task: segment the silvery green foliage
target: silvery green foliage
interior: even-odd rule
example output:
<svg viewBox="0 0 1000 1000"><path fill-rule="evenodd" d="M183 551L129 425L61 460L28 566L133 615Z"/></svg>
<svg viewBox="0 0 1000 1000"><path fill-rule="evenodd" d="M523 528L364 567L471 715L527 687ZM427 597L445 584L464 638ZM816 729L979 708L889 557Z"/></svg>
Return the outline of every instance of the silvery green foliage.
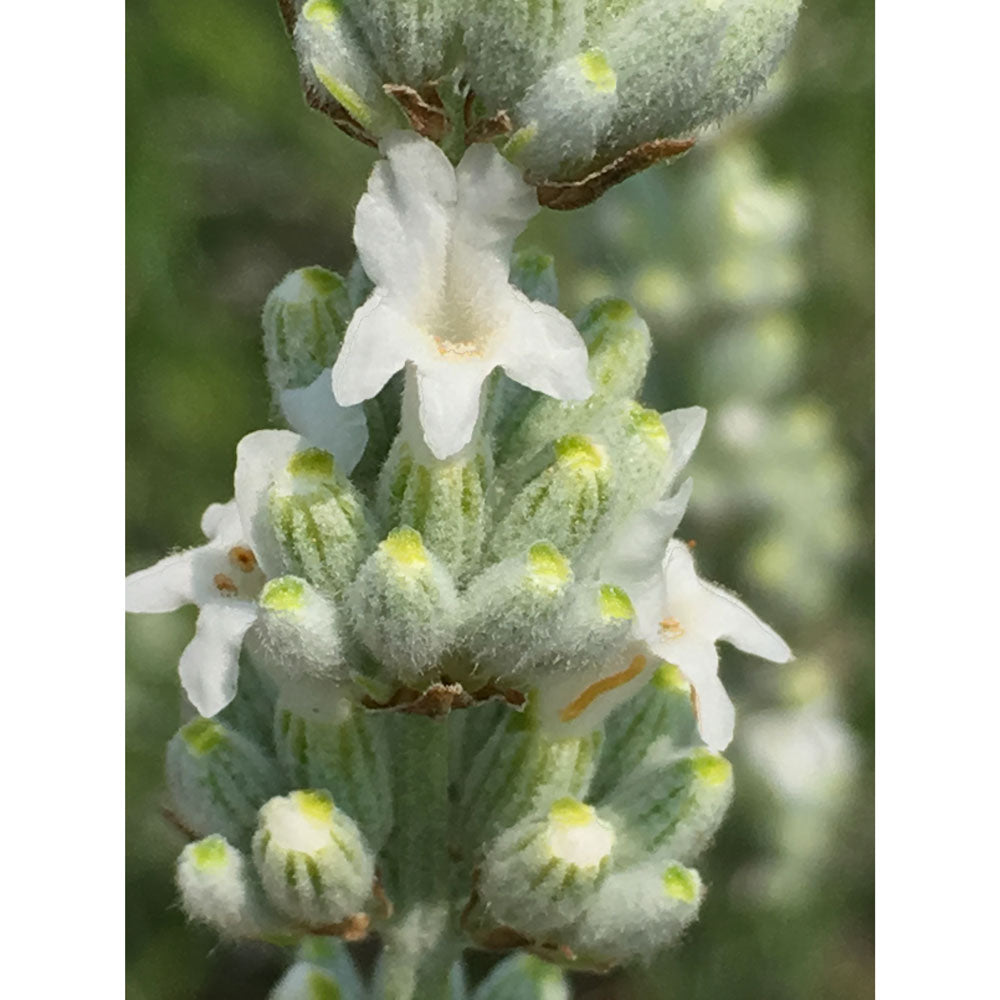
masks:
<svg viewBox="0 0 1000 1000"><path fill-rule="evenodd" d="M580 180L627 152L653 140L686 137L748 103L774 69L790 38L801 0L502 0L468 5L452 0L288 0L283 5L310 101L328 111L353 134L377 139L408 121L425 135L462 145L465 131L476 138L506 135L507 153L534 182Z"/></svg>
<svg viewBox="0 0 1000 1000"><path fill-rule="evenodd" d="M676 485L705 421L697 407L660 415L636 402L650 353L649 329L626 302L602 299L577 318L594 393L585 401L557 401L493 374L470 443L453 457L436 459L421 437L411 380L388 384L369 404L401 416L396 436L364 442L377 474L365 477L302 434L258 431L241 441L225 543L210 542L205 571L231 566L207 581L243 610L237 689L219 716L186 723L167 749L167 780L173 818L194 840L178 860L178 884L186 913L225 935L305 943L273 997L468 998L457 961L464 947L530 949L497 967L472 998L567 997L559 966L600 970L644 957L675 940L696 915L705 890L693 865L720 825L731 795L730 765L698 738L729 704L714 701L715 639L720 636L778 659L770 631L733 597L695 577L686 546L683 585L670 597L669 552L691 485ZM268 371L276 394L335 365L346 282L316 268L287 277L269 300L264 319ZM160 610L201 586L201 559L184 554L138 575L138 602ZM345 951L321 942L360 939L373 932L386 943L371 985L363 984ZM556 294L550 259L524 252L513 260L512 285ZM232 592L229 581L244 561L255 575L252 592ZM687 631L674 666L655 655ZM167 601L156 588L177 587L178 564L186 590ZM661 634L650 635L649 615L662 620Z"/></svg>

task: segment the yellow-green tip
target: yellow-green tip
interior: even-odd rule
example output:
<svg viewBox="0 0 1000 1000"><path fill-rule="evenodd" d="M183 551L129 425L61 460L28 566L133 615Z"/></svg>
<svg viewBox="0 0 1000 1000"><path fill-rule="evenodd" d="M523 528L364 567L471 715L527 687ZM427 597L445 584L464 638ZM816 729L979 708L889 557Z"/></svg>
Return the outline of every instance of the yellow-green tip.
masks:
<svg viewBox="0 0 1000 1000"><path fill-rule="evenodd" d="M190 750L197 756L204 756L225 742L226 733L224 727L219 723L211 719L199 718L188 723L180 729L180 735Z"/></svg>
<svg viewBox="0 0 1000 1000"><path fill-rule="evenodd" d="M602 616L606 619L631 619L635 616L634 608L630 599L625 591L619 587L613 585L605 584L600 587L599 596L600 609Z"/></svg>
<svg viewBox="0 0 1000 1000"><path fill-rule="evenodd" d="M324 790L298 790L291 793L290 797L298 808L302 815L317 825L331 825L334 808L332 796Z"/></svg>
<svg viewBox="0 0 1000 1000"><path fill-rule="evenodd" d="M569 827L580 827L589 825L594 819L595 813L592 807L572 797L562 797L552 804L549 811L549 818L552 822Z"/></svg>
<svg viewBox="0 0 1000 1000"><path fill-rule="evenodd" d="M705 783L712 786L719 786L724 784L730 779L732 771L731 764L725 758L706 749L700 747L692 756L692 765L696 775Z"/></svg>
<svg viewBox="0 0 1000 1000"><path fill-rule="evenodd" d="M578 61L583 77L597 93L613 93L616 88L616 74L609 63L605 54L601 49L593 48L581 53L578 57Z"/></svg>
<svg viewBox="0 0 1000 1000"><path fill-rule="evenodd" d="M332 25L341 14L340 4L332 0L307 0L302 9L302 17L308 21L324 25Z"/></svg>
<svg viewBox="0 0 1000 1000"><path fill-rule="evenodd" d="M311 448L295 453L289 461L287 467L288 474L294 477L305 477L313 479L329 479L333 477L335 466L333 456L328 452L318 448Z"/></svg>
<svg viewBox="0 0 1000 1000"><path fill-rule="evenodd" d="M669 437L660 415L656 410L645 408L635 402L629 409L629 422L633 431L647 441L661 445L664 449L669 446Z"/></svg>
<svg viewBox="0 0 1000 1000"><path fill-rule="evenodd" d="M558 460L573 470L585 471L600 471L607 466L607 457L603 449L591 439L583 435L568 435L555 442L555 450Z"/></svg>
<svg viewBox="0 0 1000 1000"><path fill-rule="evenodd" d="M299 578L291 576L277 578L268 582L263 589L258 599L260 606L268 610L279 612L299 611L304 607L306 599L306 586L304 581Z"/></svg>
<svg viewBox="0 0 1000 1000"><path fill-rule="evenodd" d="M620 323L633 319L636 314L635 310L629 302L623 299L611 298L596 305L592 310L587 318L589 323L594 323L604 321L614 323Z"/></svg>
<svg viewBox="0 0 1000 1000"><path fill-rule="evenodd" d="M667 869L663 876L663 882L666 893L670 897L689 904L697 901L700 891L700 880L696 872L681 865L675 863Z"/></svg>
<svg viewBox="0 0 1000 1000"><path fill-rule="evenodd" d="M225 865L228 857L229 845L221 835L216 834L210 836L191 845L189 855L194 866L201 871L217 869Z"/></svg>
<svg viewBox="0 0 1000 1000"><path fill-rule="evenodd" d="M309 970L306 984L308 1000L342 1000L342 993L339 986L329 973L319 968L313 968Z"/></svg>
<svg viewBox="0 0 1000 1000"><path fill-rule="evenodd" d="M679 668L673 664L664 662L657 668L652 677L651 682L657 688L667 691L673 691L684 694L690 694L691 686Z"/></svg>
<svg viewBox="0 0 1000 1000"><path fill-rule="evenodd" d="M558 550L549 543L538 542L529 549L528 568L529 574L534 582L550 588L555 589L568 582L572 575L570 564Z"/></svg>
<svg viewBox="0 0 1000 1000"><path fill-rule="evenodd" d="M427 551L422 541L421 535L414 529L407 527L403 527L392 530L380 546L385 553L396 562L404 566L418 568L426 566L429 560Z"/></svg>

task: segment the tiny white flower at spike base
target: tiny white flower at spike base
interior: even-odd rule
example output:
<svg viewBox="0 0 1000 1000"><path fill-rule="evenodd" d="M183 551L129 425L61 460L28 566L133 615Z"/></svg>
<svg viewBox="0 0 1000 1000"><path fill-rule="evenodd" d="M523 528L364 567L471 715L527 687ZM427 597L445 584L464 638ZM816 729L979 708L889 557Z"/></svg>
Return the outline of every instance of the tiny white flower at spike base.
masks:
<svg viewBox="0 0 1000 1000"><path fill-rule="evenodd" d="M780 663L790 660L792 654L787 644L736 597L714 584L704 581L697 576L692 555L687 545L677 539L669 541L659 574L629 590L637 614L637 630L653 654L679 668L693 687L700 734L709 747L717 751L725 749L731 741L734 727L734 708L718 676L719 661L716 643L721 639L752 655Z"/></svg>
<svg viewBox="0 0 1000 1000"><path fill-rule="evenodd" d="M257 618L257 598L267 579L283 572L281 557L267 521L267 497L270 484L295 452L311 445L307 440L289 431L267 430L249 434L238 443L234 501L209 506L200 523L208 543L167 557L151 567L126 577L126 611L137 613L166 613L192 603L200 608L195 635L182 654L179 667L181 682L190 701L202 716L213 716L235 697L241 646L245 635Z"/></svg>
<svg viewBox="0 0 1000 1000"><path fill-rule="evenodd" d="M352 318L332 374L333 391L341 406L351 406L375 395L395 372L409 364L415 370L420 420L427 446L439 460L459 452L472 438L479 415L479 400L484 379L498 366L519 384L560 399L581 400L590 396L586 346L573 324L554 307L530 300L509 282L509 265L514 240L538 209L535 191L521 179L519 171L488 144L472 145L455 169L435 143L409 132L393 132L380 143L386 158L376 164L355 216L354 238L363 267L377 287Z"/></svg>

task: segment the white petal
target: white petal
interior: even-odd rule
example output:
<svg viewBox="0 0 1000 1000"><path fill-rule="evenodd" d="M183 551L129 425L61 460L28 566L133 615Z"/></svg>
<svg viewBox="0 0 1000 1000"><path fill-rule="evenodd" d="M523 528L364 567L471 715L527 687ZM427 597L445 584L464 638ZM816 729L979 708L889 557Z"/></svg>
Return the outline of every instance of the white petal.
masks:
<svg viewBox="0 0 1000 1000"><path fill-rule="evenodd" d="M235 476L235 497L244 533L265 575L269 577L280 575L284 568L283 561L268 518L267 503L268 491L275 477L286 465L296 451L309 447L309 442L299 435L286 430L261 430L245 436L237 445L237 462Z"/></svg>
<svg viewBox="0 0 1000 1000"><path fill-rule="evenodd" d="M514 241L523 230L528 220L538 212L539 206L535 189L523 181L519 170L488 143L477 143L467 150L456 170L458 189L458 206L454 239L469 246L489 250L497 255L508 269Z"/></svg>
<svg viewBox="0 0 1000 1000"><path fill-rule="evenodd" d="M778 663L785 663L792 659L791 650L782 638L736 597L717 585L701 580L701 585L712 597L712 619L713 629L720 638L729 642L746 653Z"/></svg>
<svg viewBox="0 0 1000 1000"><path fill-rule="evenodd" d="M616 584L628 590L649 580L661 578L661 569L668 542L680 523L690 498L693 482L688 478L675 494L631 515L616 533L609 547L607 556L600 569L601 579Z"/></svg>
<svg viewBox="0 0 1000 1000"><path fill-rule="evenodd" d="M702 407L696 406L670 411L661 415L661 420L670 440L672 474L677 475L687 464L703 432L708 412Z"/></svg>
<svg viewBox="0 0 1000 1000"><path fill-rule="evenodd" d="M498 355L502 367L510 378L534 390L562 400L583 400L590 396L592 388L587 371L588 355L584 341L571 321L556 309L543 303L531 301L511 287L511 293L516 299L510 311L509 327L504 332L504 342Z"/></svg>
<svg viewBox="0 0 1000 1000"><path fill-rule="evenodd" d="M239 655L244 635L256 618L256 606L248 602L238 601L220 602L205 605L199 613L195 635L182 654L179 667L182 686L191 702L201 715L210 717L222 710L235 697L239 665Z"/></svg>
<svg viewBox="0 0 1000 1000"><path fill-rule="evenodd" d="M354 238L363 267L376 285L391 290L395 296L408 301L419 295L422 287L428 281L441 280L446 262L446 249L455 214L457 188L454 170L444 153L433 143L409 131L398 131L384 138L380 147L387 159L377 163L373 169L366 193L359 202L355 217Z"/></svg>
<svg viewBox="0 0 1000 1000"><path fill-rule="evenodd" d="M126 577L126 611L136 613L161 613L170 612L188 604L194 603L193 561L198 550L193 549L168 556L149 568L133 573Z"/></svg>
<svg viewBox="0 0 1000 1000"><path fill-rule="evenodd" d="M694 690L699 733L709 748L717 752L723 752L732 741L735 724L735 708L718 676L714 676L699 685L692 684Z"/></svg>
<svg viewBox="0 0 1000 1000"><path fill-rule="evenodd" d="M414 352L414 345L421 341L421 335L408 319L391 307L386 293L378 289L354 314L345 334L344 342L332 370L332 388L337 402L342 406L351 406L375 396L395 372L400 370Z"/></svg>
<svg viewBox="0 0 1000 1000"><path fill-rule="evenodd" d="M479 416L479 408L482 385L491 368L490 364L465 361L439 362L431 367L417 369L420 422L427 445L436 458L445 459L459 452L472 438Z"/></svg>
<svg viewBox="0 0 1000 1000"><path fill-rule="evenodd" d="M239 543L244 537L238 510L234 499L224 504L216 503L209 506L204 512L201 522L201 529L206 538L222 546L231 547Z"/></svg>
<svg viewBox="0 0 1000 1000"><path fill-rule="evenodd" d="M363 407L359 405L343 407L334 398L331 382L331 369L327 368L308 387L285 389L280 395L280 406L285 417L294 430L316 446L329 452L343 471L349 474L355 467L363 454L368 441L368 427Z"/></svg>

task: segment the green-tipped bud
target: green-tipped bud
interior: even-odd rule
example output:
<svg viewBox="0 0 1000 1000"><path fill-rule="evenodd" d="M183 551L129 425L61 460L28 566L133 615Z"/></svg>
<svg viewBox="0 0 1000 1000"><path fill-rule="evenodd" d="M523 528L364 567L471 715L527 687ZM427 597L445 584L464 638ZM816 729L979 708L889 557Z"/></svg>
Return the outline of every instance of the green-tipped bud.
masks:
<svg viewBox="0 0 1000 1000"><path fill-rule="evenodd" d="M259 613L252 639L255 661L276 683L283 703L315 710L335 703L350 672L338 617L334 604L304 579L292 575L269 580L258 598Z"/></svg>
<svg viewBox="0 0 1000 1000"><path fill-rule="evenodd" d="M571 994L569 985L563 973L559 968L532 955L524 953L515 953L495 966L473 995L473 1000L570 1000Z"/></svg>
<svg viewBox="0 0 1000 1000"><path fill-rule="evenodd" d="M543 816L526 820L505 831L489 848L481 865L478 886L481 899L493 920L534 940L560 940L566 930L579 916L607 874L616 837L614 828L590 807L572 796L555 800Z"/></svg>
<svg viewBox="0 0 1000 1000"><path fill-rule="evenodd" d="M502 678L514 683L527 679L538 665L559 652L559 640L563 635L562 624L573 579L570 563L555 547L543 541L532 545L527 555L509 558L485 571L474 579L463 596L467 614L463 625L463 649L475 672L482 678Z"/></svg>
<svg viewBox="0 0 1000 1000"><path fill-rule="evenodd" d="M271 523L287 564L295 574L304 577L314 586L337 597L354 575L359 565L374 546L374 536L361 494L336 467L333 457L321 449L308 449L294 455L272 486L269 495L269 512Z"/></svg>
<svg viewBox="0 0 1000 1000"><path fill-rule="evenodd" d="M307 267L289 273L270 294L265 303L262 319L264 333L263 342L269 382L275 397L285 389L305 387L315 380L323 370L334 363L352 312L349 302L345 280L338 275L321 267Z"/></svg>
<svg viewBox="0 0 1000 1000"><path fill-rule="evenodd" d="M362 911L370 899L374 875L374 859L354 821L336 806L328 792L299 790L283 797L273 798L261 808L253 844L254 864L270 902L298 926L316 930L330 927Z"/></svg>
<svg viewBox="0 0 1000 1000"><path fill-rule="evenodd" d="M590 900L580 919L563 942L579 955L591 961L615 964L646 958L676 940L683 930L695 917L704 895L703 884L697 872L674 861L665 865L648 864L609 876Z"/></svg>
<svg viewBox="0 0 1000 1000"><path fill-rule="evenodd" d="M620 299L607 299L591 304L577 320L577 325L588 344L589 360L588 371L594 392L586 401L566 403L546 396L537 396L519 423L501 442L502 476L509 483L518 484L531 466L532 457L549 442L566 434L603 430L609 407L636 395L642 384L651 354L651 337L647 325L629 303Z"/></svg>
<svg viewBox="0 0 1000 1000"><path fill-rule="evenodd" d="M530 299L543 302L554 307L558 307L558 284L553 255L532 248L527 248L514 252L511 263L510 281Z"/></svg>
<svg viewBox="0 0 1000 1000"><path fill-rule="evenodd" d="M440 461L425 453L424 459L416 456L408 441L401 435L396 441L381 471L378 492L378 512L384 523L392 527L406 525L420 532L424 543L460 583L479 566L488 524L487 498L491 490L492 455L484 445L472 455Z"/></svg>
<svg viewBox="0 0 1000 1000"><path fill-rule="evenodd" d="M583 435L572 435L557 440L554 461L515 495L509 509L499 522L490 544L492 559L499 560L543 540L553 545L571 560L581 553L599 530L607 525L612 506L612 470L606 449L594 439Z"/></svg>
<svg viewBox="0 0 1000 1000"><path fill-rule="evenodd" d="M619 587L609 584L589 583L576 588L565 614L559 624L556 646L558 650L535 674L540 683L554 674L564 672L583 674L614 660L620 655L628 642L635 616L635 610L627 593Z"/></svg>
<svg viewBox="0 0 1000 1000"><path fill-rule="evenodd" d="M598 768L591 791L594 799L599 802L634 772L654 742L669 739L671 745L679 749L689 746L696 737L696 723L691 698L691 686L677 667L667 663L660 663L642 692L619 707L606 719L604 726L605 739Z"/></svg>
<svg viewBox="0 0 1000 1000"><path fill-rule="evenodd" d="M251 741L214 719L198 718L184 725L168 744L166 756L166 782L174 813L181 824L197 836L219 833L237 845L248 843L260 804L282 789L281 777L273 763Z"/></svg>
<svg viewBox="0 0 1000 1000"><path fill-rule="evenodd" d="M585 175L599 144L610 124L618 104L617 76L604 51L598 47L592 47L559 62L530 87L517 107L514 117L522 125L512 138L510 151L529 176L539 181L552 177Z"/></svg>
<svg viewBox="0 0 1000 1000"><path fill-rule="evenodd" d="M178 859L176 877L183 907L189 918L208 925L227 938L257 937L267 932L272 922L261 905L244 856L221 836L213 835L186 846Z"/></svg>
<svg viewBox="0 0 1000 1000"><path fill-rule="evenodd" d="M384 91L378 73L368 57L360 34L344 9L345 4L339 0L305 0L293 33L302 73L307 89L313 88L333 99L364 129L375 135L402 124L402 118Z"/></svg>
<svg viewBox="0 0 1000 1000"><path fill-rule="evenodd" d="M614 407L606 421L606 432L616 471L615 490L616 516L622 521L631 513L649 506L659 500L670 483L673 473L670 437L660 414L630 400Z"/></svg>
<svg viewBox="0 0 1000 1000"><path fill-rule="evenodd" d="M693 860L705 849L721 823L732 797L733 786L731 765L725 758L701 746L678 755L667 739L650 747L638 768L607 796L602 805L620 820L624 833L620 855L623 864L652 856L687 861Z"/></svg>
<svg viewBox="0 0 1000 1000"><path fill-rule="evenodd" d="M474 758L465 779L461 804L463 835L474 855L501 830L536 812L546 810L557 800L566 796L581 797L585 795L593 773L601 740L600 731L564 739L552 739L541 730L534 705L530 702L523 712L511 713L506 723L495 730L489 741Z"/></svg>
<svg viewBox="0 0 1000 1000"><path fill-rule="evenodd" d="M366 993L360 976L346 945L342 941L329 937L306 937L301 943L295 961L269 995L268 1000L364 1000Z"/></svg>
<svg viewBox="0 0 1000 1000"><path fill-rule="evenodd" d="M319 718L282 708L276 714L274 739L278 758L292 786L325 788L330 791L339 807L355 821L374 850L382 847L392 825L392 797L385 792L390 783L389 756L380 722L361 708L351 708L336 718Z"/></svg>
<svg viewBox="0 0 1000 1000"><path fill-rule="evenodd" d="M364 564L347 594L348 606L357 636L384 667L405 684L418 685L432 672L445 651L454 641L459 605L454 583L448 571L425 546L419 533L410 527L394 529Z"/></svg>

